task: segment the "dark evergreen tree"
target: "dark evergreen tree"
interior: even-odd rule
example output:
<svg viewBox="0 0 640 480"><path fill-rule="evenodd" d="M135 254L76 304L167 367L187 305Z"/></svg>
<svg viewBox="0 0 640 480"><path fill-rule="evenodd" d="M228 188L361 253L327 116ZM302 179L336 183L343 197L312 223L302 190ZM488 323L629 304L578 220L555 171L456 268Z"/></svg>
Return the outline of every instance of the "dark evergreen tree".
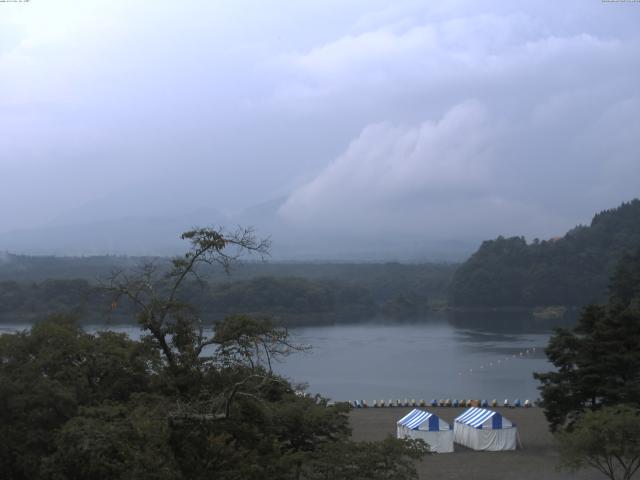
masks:
<svg viewBox="0 0 640 480"><path fill-rule="evenodd" d="M610 302L605 306L592 305L585 309L576 327L572 329L558 329L550 341L546 351L548 358L558 370L551 372L534 374L541 383L540 387L546 415L553 430L569 425L586 409L596 409L606 405L628 404L640 406L640 308L640 295L640 251L621 260L611 281Z"/></svg>

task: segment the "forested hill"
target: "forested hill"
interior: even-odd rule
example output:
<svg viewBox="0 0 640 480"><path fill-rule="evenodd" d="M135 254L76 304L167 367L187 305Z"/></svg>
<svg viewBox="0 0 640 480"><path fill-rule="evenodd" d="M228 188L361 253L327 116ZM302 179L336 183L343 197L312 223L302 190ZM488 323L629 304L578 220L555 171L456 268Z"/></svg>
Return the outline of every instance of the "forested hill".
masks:
<svg viewBox="0 0 640 480"><path fill-rule="evenodd" d="M186 282L181 291L181 299L197 308L204 319L219 319L232 314L269 315L276 321L292 325L328 323L369 319L373 317L398 318L416 318L433 309L441 308L446 303L447 289L457 265L380 263L361 264L295 263L268 263L255 262L234 264L229 277L221 269L205 268L199 270L200 282ZM153 261L161 273L170 260L164 258L117 257L33 257L5 254L0 260L0 323L29 322L57 313L77 313L85 323L135 322L135 314L124 302L113 309L111 296L98 286L106 283L112 271L139 269L142 263Z"/></svg>
<svg viewBox="0 0 640 480"><path fill-rule="evenodd" d="M528 244L523 237L499 238L485 242L455 273L450 289L450 297L453 305L460 307L508 307L512 306L529 307L557 305L582 306L591 302L605 300L608 280L621 257L640 248L640 200L635 199L614 209L606 210L596 214L589 226L578 226L561 238L544 241L535 240Z"/></svg>

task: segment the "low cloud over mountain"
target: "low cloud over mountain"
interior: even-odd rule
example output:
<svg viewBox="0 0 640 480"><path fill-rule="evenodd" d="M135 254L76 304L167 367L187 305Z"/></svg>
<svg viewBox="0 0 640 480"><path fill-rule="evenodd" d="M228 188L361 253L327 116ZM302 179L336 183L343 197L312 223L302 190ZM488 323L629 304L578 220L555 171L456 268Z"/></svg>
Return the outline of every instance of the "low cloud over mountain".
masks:
<svg viewBox="0 0 640 480"><path fill-rule="evenodd" d="M265 234L280 239L283 251L367 252L381 249L390 257L411 245L428 256L432 245L514 234L549 238L591 218L592 213L640 195L637 141L640 136L640 32L640 8L632 3L567 1L560 5L545 2L443 1L430 2L367 0L267 4L250 0L228 7L219 2L175 2L147 8L116 2L61 2L31 7L5 5L0 23L0 219L0 233L114 221L124 218L174 218L199 210L222 212L224 221L252 220L242 211L274 198L285 198L266 215L253 215ZM148 238L150 251L158 239Z"/></svg>

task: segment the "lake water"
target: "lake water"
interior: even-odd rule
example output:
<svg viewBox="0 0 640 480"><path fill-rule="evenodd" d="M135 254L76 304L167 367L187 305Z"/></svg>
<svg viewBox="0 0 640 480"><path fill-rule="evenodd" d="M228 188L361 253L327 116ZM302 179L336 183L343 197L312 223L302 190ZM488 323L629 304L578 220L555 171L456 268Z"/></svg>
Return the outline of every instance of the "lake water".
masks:
<svg viewBox="0 0 640 480"><path fill-rule="evenodd" d="M365 399L369 402L373 400L451 398L506 399L535 400L539 395L532 372L552 369L543 352L554 325L511 314L472 316L459 314L455 316L434 315L414 322L392 323L373 322L299 328L291 330L296 342L313 346L310 352L293 354L274 368L295 383L307 383L309 393L319 393L335 400ZM140 335L137 326L111 326L113 330L126 332L135 339ZM0 326L4 330L29 328L27 324L6 325ZM92 332L105 327L95 325L86 328Z"/></svg>
<svg viewBox="0 0 640 480"><path fill-rule="evenodd" d="M542 372L552 369L543 352L551 333L551 325L515 317L509 322L508 316L488 322L483 320L481 328L472 318L454 319L435 316L422 321L397 324L373 323L297 329L294 334L299 342L313 345L310 353L298 354L278 366L278 370L294 381L308 382L310 392L317 392L337 400L364 399L370 402L375 399L402 399L463 398L535 400L538 396L537 383L531 375L536 371Z"/></svg>

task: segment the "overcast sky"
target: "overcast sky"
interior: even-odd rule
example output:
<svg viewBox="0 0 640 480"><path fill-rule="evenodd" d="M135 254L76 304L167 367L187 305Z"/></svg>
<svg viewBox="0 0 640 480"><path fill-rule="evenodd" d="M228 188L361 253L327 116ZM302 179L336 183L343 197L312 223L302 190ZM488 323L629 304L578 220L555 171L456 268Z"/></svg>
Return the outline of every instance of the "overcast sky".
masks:
<svg viewBox="0 0 640 480"><path fill-rule="evenodd" d="M27 3L0 3L0 232L58 223L213 208L229 213L284 196L278 215L283 222L300 229L441 239L519 234L543 238L560 234L577 223L588 221L594 212L640 196L640 3L615 3L596 0L558 1L294 1L32 0Z"/></svg>

